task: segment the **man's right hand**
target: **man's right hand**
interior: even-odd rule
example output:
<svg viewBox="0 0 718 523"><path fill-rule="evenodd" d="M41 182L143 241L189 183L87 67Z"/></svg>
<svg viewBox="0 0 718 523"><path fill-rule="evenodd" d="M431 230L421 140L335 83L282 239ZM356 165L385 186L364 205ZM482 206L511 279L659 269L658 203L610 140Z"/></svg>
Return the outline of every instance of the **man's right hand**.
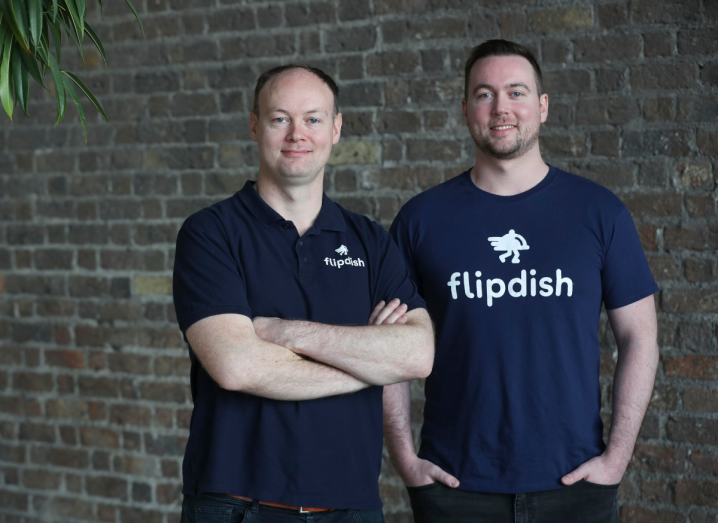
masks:
<svg viewBox="0 0 718 523"><path fill-rule="evenodd" d="M406 315L407 309L407 305L401 303L399 299L396 298L387 303L383 301L379 302L372 312L368 321L368 325L378 325L405 324L409 318Z"/></svg>
<svg viewBox="0 0 718 523"><path fill-rule="evenodd" d="M402 470L397 470L407 487L417 487L426 485L437 482L440 482L450 487L455 488L459 486L459 481L436 465L427 460L421 459L414 455L410 462L400 468Z"/></svg>

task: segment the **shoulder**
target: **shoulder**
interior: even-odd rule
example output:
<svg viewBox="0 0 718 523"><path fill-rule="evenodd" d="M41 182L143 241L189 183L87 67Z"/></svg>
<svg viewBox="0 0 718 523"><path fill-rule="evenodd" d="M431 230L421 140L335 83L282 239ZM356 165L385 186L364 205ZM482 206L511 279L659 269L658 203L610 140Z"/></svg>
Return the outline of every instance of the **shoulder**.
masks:
<svg viewBox="0 0 718 523"><path fill-rule="evenodd" d="M404 204L399 212L399 216L404 220L408 220L420 218L427 213L434 213L445 205L452 205L456 200L455 196L465 182L468 170L453 178L439 184L411 198L408 202Z"/></svg>
<svg viewBox="0 0 718 523"><path fill-rule="evenodd" d="M389 233L380 225L375 221L364 215L350 211L345 208L337 202L333 202L337 207L341 213L348 231L358 236L360 240L367 243L378 242L380 243L389 237Z"/></svg>
<svg viewBox="0 0 718 523"><path fill-rule="evenodd" d="M598 209L604 213L613 214L618 214L626 209L625 204L612 191L601 185L587 178L559 169L557 169L557 174L556 185L575 203L585 208Z"/></svg>
<svg viewBox="0 0 718 523"><path fill-rule="evenodd" d="M184 220L179 233L186 232L203 233L207 234L216 233L224 233L228 227L237 226L238 222L236 218L244 212L244 207L236 194L231 197L217 202L194 213Z"/></svg>

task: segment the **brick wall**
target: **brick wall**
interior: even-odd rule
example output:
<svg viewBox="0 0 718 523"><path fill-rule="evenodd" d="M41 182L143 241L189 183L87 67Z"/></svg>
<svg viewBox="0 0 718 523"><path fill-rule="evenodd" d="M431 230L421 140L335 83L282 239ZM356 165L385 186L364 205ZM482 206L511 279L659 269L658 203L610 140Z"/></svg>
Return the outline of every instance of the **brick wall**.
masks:
<svg viewBox="0 0 718 523"><path fill-rule="evenodd" d="M256 174L257 156L247 125L254 81L260 71L286 61L309 61L339 80L345 127L327 172L326 191L343 205L388 225L402 203L413 195L459 173L473 163L473 145L461 120L462 68L467 50L486 38L502 36L529 45L543 64L551 105L541 144L547 160L610 187L627 203L634 216L653 271L663 291L658 298L661 360L654 397L620 495L622 522L718 522L718 319L716 183L718 164L718 0L588 2L580 0L329 0L306 3L287 0L135 0L147 30L145 41L124 2L112 0L100 18L92 1L90 18L108 50L108 70L88 46L86 79L103 103L112 122L105 125L89 106L89 145L85 145L73 108L54 131L54 99L35 88L30 117L0 128L0 522L41 521L170 522L178 521L181 461L191 410L186 349L176 326L170 292L175 235L185 216L234 192ZM389 522L411 522L406 494L387 461L380 482ZM614 342L602 322L604 414L609 415ZM421 386L415 384L414 420L421 421ZM69 47L62 62L72 71L81 67Z"/></svg>

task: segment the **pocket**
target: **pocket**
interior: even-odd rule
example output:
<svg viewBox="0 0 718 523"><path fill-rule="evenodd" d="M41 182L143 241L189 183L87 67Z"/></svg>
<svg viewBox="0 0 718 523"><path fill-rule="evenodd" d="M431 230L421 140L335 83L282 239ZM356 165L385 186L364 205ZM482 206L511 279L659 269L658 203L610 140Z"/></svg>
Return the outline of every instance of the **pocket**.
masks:
<svg viewBox="0 0 718 523"><path fill-rule="evenodd" d="M225 507L204 505L204 506L195 506L195 519L196 523L230 523L233 507Z"/></svg>
<svg viewBox="0 0 718 523"><path fill-rule="evenodd" d="M440 486L442 484L438 481L435 481L435 482L424 485L418 486L412 486L414 487L406 486L406 488L410 491L408 492L426 491Z"/></svg>
<svg viewBox="0 0 718 523"><path fill-rule="evenodd" d="M620 483L616 484L608 485L599 484L590 482L582 478L579 483L591 488L602 490L618 490Z"/></svg>

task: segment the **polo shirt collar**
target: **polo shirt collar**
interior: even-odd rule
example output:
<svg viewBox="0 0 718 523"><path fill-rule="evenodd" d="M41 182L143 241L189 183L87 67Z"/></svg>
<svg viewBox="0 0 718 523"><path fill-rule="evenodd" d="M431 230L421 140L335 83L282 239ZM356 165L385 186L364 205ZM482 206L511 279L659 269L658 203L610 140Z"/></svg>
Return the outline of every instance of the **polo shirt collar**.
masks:
<svg viewBox="0 0 718 523"><path fill-rule="evenodd" d="M266 203L255 189L253 181L247 181L242 189L236 193L249 210L262 225L267 228L285 219ZM346 230L346 224L341 212L336 203L327 197L324 192L322 202L322 207L313 227L322 230L327 230L343 232Z"/></svg>

